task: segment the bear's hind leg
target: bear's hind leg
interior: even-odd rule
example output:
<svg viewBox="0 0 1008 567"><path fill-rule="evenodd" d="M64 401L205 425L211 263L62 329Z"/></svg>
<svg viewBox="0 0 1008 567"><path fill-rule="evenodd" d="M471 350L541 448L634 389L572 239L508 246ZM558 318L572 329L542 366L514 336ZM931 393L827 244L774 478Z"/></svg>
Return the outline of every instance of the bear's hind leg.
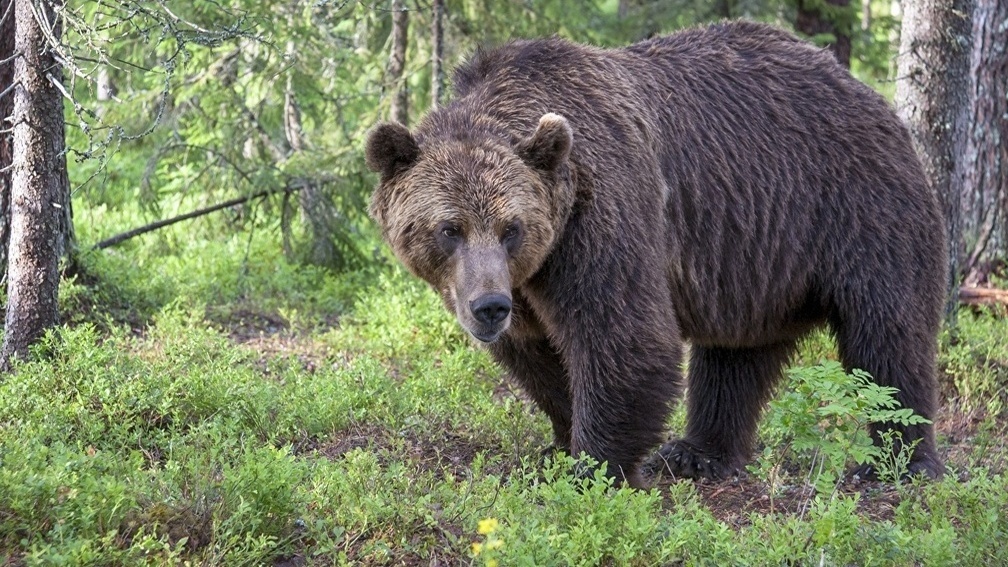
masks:
<svg viewBox="0 0 1008 567"><path fill-rule="evenodd" d="M722 479L735 475L750 457L760 416L795 348L794 342L762 347L739 349L692 346L688 376L686 432L684 438L666 443L652 460L648 468L656 472L663 471L677 477Z"/></svg>
<svg viewBox="0 0 1008 567"><path fill-rule="evenodd" d="M933 421L937 408L935 369L937 325L914 325L878 310L872 310L870 320L847 319L833 324L841 359L848 370L858 368L867 371L879 385L894 387L899 391L894 396L902 407L913 409L915 413ZM908 474L924 474L935 479L943 474L944 467L936 451L933 424L925 424L904 426L888 423L881 423L870 426L871 434L876 443L880 443L880 433L892 430L900 434L900 440L894 444L893 451L899 451L904 444L917 443L908 466ZM875 472L869 467L862 467L854 473L870 476Z"/></svg>

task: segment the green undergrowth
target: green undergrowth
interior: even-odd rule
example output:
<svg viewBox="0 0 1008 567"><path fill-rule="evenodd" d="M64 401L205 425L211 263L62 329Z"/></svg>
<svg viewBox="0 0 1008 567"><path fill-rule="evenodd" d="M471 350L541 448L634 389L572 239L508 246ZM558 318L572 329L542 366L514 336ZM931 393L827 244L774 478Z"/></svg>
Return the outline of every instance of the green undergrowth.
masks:
<svg viewBox="0 0 1008 567"><path fill-rule="evenodd" d="M947 381L946 385L955 403L967 412L976 412L997 416L1008 416L1008 328L1003 317L998 318L989 314L964 311L959 314L956 328L952 331L945 330L942 338L943 346L939 361Z"/></svg>
<svg viewBox="0 0 1008 567"><path fill-rule="evenodd" d="M108 233L93 234L94 227L86 225L79 237L83 243L73 266L68 268L60 289L61 311L69 324L93 323L105 332L118 323L126 323L138 329L146 326L156 314L172 305L187 305L193 313L199 305L207 321L220 328L234 327L245 319L269 319L285 330L312 331L329 326L353 304L358 293L380 268L381 263L335 277L324 267L291 263L285 257L279 244L278 227L267 222L251 223L251 227L219 226L209 218L201 224L180 223L127 241L110 249L93 250L88 243ZM135 212L110 211L97 207L87 211L98 223L123 229L142 224L146 219Z"/></svg>
<svg viewBox="0 0 1008 567"><path fill-rule="evenodd" d="M641 565L919 565L1006 564L1008 481L986 458L952 466L942 481L891 486L899 498L883 513L865 513L873 492L838 490L843 468L869 456L862 425L888 408L886 392L872 391L834 364L816 365L831 349L822 337L804 347L802 365L766 417L748 487L765 487L772 498L783 498L797 487L808 487L800 507L743 508L730 518L703 484L664 481L648 492L617 488L601 475L571 476L578 467L568 458L540 456L551 437L547 420L501 381L501 372L463 334L432 292L389 262L341 276L287 265L265 239L237 239L182 243L145 265L127 251L87 255L82 275L64 283L62 302L73 316L38 347L35 357L0 382L0 565L268 565L296 561L306 564ZM1004 319L982 316L964 322L958 342L943 345L942 364L961 397L995 414L994 394L1004 392L1005 343L990 339L1006 329ZM280 345L272 351L233 332L237 311L266 313L287 323L279 329L258 329L258 338ZM133 244L142 250L160 245L153 239Z"/></svg>

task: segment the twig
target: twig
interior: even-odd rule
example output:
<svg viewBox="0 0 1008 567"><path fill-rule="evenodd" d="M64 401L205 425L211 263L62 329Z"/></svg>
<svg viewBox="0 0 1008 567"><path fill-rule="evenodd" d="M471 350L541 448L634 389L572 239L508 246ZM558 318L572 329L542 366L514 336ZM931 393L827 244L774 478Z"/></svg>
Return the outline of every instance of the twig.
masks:
<svg viewBox="0 0 1008 567"><path fill-rule="evenodd" d="M273 189L261 191L257 193L237 198L170 218L157 221L114 236L99 242L93 246L91 250L98 250L108 248L135 237L182 221L202 216L256 199L262 198L283 192L288 193L302 189L306 185L301 184L297 185L289 185L281 189Z"/></svg>
<svg viewBox="0 0 1008 567"><path fill-rule="evenodd" d="M959 298L961 303L966 305L977 306L983 305L990 306L1008 306L1008 289L1004 289L962 286L959 290Z"/></svg>

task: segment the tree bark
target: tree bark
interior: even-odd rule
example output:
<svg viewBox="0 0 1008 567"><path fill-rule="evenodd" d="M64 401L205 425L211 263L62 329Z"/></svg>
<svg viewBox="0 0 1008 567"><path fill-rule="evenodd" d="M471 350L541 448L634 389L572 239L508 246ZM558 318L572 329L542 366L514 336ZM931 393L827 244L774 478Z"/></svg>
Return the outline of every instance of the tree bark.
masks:
<svg viewBox="0 0 1008 567"><path fill-rule="evenodd" d="M66 170L63 104L61 93L54 83L62 80L62 71L47 37L59 39L62 33L62 24L57 13L61 5L48 2L15 1L15 52L16 53L14 77L13 139L10 244L8 270L8 300L0 364L7 370L12 357L26 357L29 346L58 321L57 299L60 257L69 251L73 239L70 218L69 184Z"/></svg>
<svg viewBox="0 0 1008 567"><path fill-rule="evenodd" d="M6 274L10 233L10 214L11 172L13 141L10 118L13 111L13 84L14 66L13 55L15 51L13 0L0 0L0 283L1 289L6 282Z"/></svg>
<svg viewBox="0 0 1008 567"><path fill-rule="evenodd" d="M103 102L113 100L117 92L117 88L112 79L107 67L103 66L98 71L96 79L96 101Z"/></svg>
<svg viewBox="0 0 1008 567"><path fill-rule="evenodd" d="M408 91L404 75L408 34L408 15L403 0L392 0L391 4L392 18L393 23L391 35L391 52L388 70L393 88L392 102L390 111L391 119L404 125L408 124Z"/></svg>
<svg viewBox="0 0 1008 567"><path fill-rule="evenodd" d="M930 181L943 206L946 218L946 236L950 253L947 270L948 298L946 305L946 321L954 325L958 300L961 236L961 176L956 169L957 160L965 146L967 123L971 18L973 0L911 0L904 3L895 101L898 112L909 128L915 147Z"/></svg>
<svg viewBox="0 0 1008 567"><path fill-rule="evenodd" d="M837 59L845 68L850 68L851 44L851 30L849 25L840 23L848 20L845 18L831 18L824 12L828 9L837 10L850 10L850 0L798 0L797 7L796 30L810 37L825 34L832 34L835 40L827 45Z"/></svg>
<svg viewBox="0 0 1008 567"><path fill-rule="evenodd" d="M968 139L963 159L963 237L965 243L966 260L963 267L967 284L974 285L984 280L986 275L983 266L996 260L1008 258L1008 2L1001 0L978 0L973 16L973 38Z"/></svg>
<svg viewBox="0 0 1008 567"><path fill-rule="evenodd" d="M444 33L443 25L444 9L444 0L432 0L432 49L431 72L431 104L433 108L440 105L443 99L444 82L443 61Z"/></svg>

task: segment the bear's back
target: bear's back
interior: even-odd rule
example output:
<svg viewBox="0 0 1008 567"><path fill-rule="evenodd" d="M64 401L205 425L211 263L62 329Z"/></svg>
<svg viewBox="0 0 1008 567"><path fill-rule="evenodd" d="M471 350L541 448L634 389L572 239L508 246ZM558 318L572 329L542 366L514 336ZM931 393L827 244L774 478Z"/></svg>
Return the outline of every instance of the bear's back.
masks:
<svg viewBox="0 0 1008 567"><path fill-rule="evenodd" d="M610 244L624 238L628 226L654 231L661 225L670 278L683 330L697 338L710 332L739 344L767 335L783 313L800 312L805 304L818 304L833 280L867 258L874 263L858 270L902 275L910 281L917 270L907 260L916 256L932 271L940 264L944 246L940 208L924 177L906 131L886 101L839 66L830 54L772 26L743 22L728 22L704 28L694 28L614 50L583 46L560 39L522 40L479 52L456 71L453 103L428 115L417 136L470 136L481 129L513 142L531 134L541 115L551 111L567 117L575 133L571 159L580 179L592 180L594 238ZM730 321L718 319L725 313L741 314ZM661 222L650 220L664 208Z"/></svg>

